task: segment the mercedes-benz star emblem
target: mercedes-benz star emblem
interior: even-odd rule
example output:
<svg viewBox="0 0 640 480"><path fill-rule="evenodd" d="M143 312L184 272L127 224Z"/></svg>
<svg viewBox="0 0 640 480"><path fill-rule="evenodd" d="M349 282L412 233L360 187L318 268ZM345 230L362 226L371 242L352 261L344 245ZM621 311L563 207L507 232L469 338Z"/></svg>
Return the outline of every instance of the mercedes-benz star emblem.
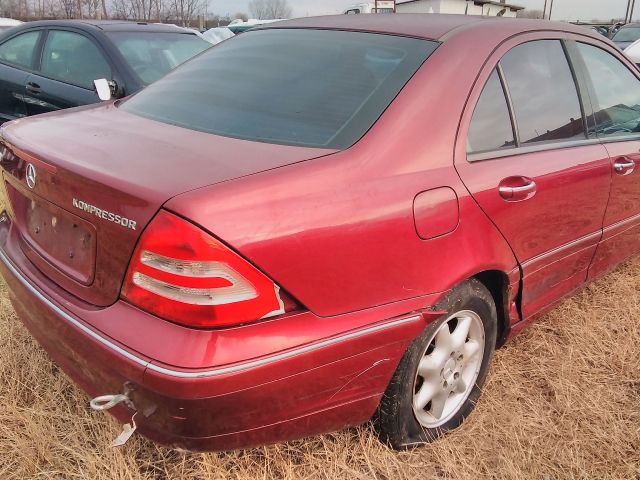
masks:
<svg viewBox="0 0 640 480"><path fill-rule="evenodd" d="M33 164L29 163L27 166L26 171L26 182L29 188L33 189L35 187L36 181L36 177L37 175L35 166Z"/></svg>

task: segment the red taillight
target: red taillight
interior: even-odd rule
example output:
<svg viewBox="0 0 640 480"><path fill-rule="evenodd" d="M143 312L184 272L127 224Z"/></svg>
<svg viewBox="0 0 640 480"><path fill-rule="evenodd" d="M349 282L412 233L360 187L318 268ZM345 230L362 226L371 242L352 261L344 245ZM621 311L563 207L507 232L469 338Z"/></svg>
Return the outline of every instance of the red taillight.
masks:
<svg viewBox="0 0 640 480"><path fill-rule="evenodd" d="M240 324L278 315L296 309L296 304L282 293L278 286L244 259L198 227L168 212L161 211L144 231L129 266L121 296L131 303L158 316L174 322L193 327L216 327Z"/></svg>

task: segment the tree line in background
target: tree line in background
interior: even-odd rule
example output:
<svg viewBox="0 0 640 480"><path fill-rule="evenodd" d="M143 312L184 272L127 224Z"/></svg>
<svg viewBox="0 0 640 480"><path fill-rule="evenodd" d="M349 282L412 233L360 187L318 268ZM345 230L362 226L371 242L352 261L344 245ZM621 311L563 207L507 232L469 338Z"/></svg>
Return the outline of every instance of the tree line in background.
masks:
<svg viewBox="0 0 640 480"><path fill-rule="evenodd" d="M288 0L252 0L249 4L249 8L252 18L269 20L276 19L284 19L292 17L292 10L287 1Z"/></svg>
<svg viewBox="0 0 640 480"><path fill-rule="evenodd" d="M252 0L249 5L250 15L239 11L232 18L207 14L207 0L0 0L0 17L5 17L23 20L46 19L121 19L154 22L173 23L184 26L201 26L205 22L207 27L225 25L235 18L245 21L250 17L260 19L290 18L293 12L287 0Z"/></svg>

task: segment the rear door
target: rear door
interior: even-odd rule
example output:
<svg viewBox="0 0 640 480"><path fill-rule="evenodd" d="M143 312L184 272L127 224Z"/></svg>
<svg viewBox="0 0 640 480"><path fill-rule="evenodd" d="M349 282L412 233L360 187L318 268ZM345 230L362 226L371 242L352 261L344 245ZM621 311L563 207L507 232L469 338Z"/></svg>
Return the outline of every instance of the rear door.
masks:
<svg viewBox="0 0 640 480"><path fill-rule="evenodd" d="M602 242L598 247L589 276L594 277L604 273L640 250L639 236L640 232L640 80L638 71L621 59L604 45L600 46L579 42L575 44L588 87L594 112L595 131L610 155L612 178L611 192L604 220L604 232Z"/></svg>
<svg viewBox="0 0 640 480"><path fill-rule="evenodd" d="M82 33L68 30L49 30L43 48L39 71L31 75L26 79L25 86L28 100L27 105L28 114L32 115L86 104L95 103L100 101L94 89L93 81L100 78L112 79L112 67L102 51L92 39Z"/></svg>
<svg viewBox="0 0 640 480"><path fill-rule="evenodd" d="M26 80L35 65L41 32L40 30L32 30L16 35L3 42L0 46L0 123L27 115L27 110L25 100L25 86Z"/></svg>
<svg viewBox="0 0 640 480"><path fill-rule="evenodd" d="M586 119L581 103L576 77L569 61L563 41L559 37L539 39L530 34L504 44L489 61L476 86L462 120L461 139L466 142L466 152L457 145L456 166L462 179L480 206L496 225L509 243L522 269L522 314L526 319L586 281L588 267L602 233L602 224L609 193L611 173L607 151L598 141L587 138Z"/></svg>

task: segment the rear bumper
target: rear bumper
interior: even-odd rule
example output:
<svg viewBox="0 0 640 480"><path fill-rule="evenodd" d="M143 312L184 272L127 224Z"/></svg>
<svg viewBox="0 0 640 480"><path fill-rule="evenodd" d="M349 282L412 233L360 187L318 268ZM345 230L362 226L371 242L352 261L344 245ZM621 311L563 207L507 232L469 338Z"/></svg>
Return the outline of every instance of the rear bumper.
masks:
<svg viewBox="0 0 640 480"><path fill-rule="evenodd" d="M10 237L8 225L5 221L0 227L0 272L8 284L11 300L19 318L57 364L91 396L127 392L137 411L136 422L141 433L158 442L195 450L224 450L293 439L362 423L371 417L408 343L424 329L426 322L439 316L436 312L401 315L387 320L390 306L368 312L322 319L307 312L293 317L221 331L201 331L188 329L165 322L121 302L102 309L83 304L49 282L26 259ZM129 419L135 410L121 405L109 411L123 421Z"/></svg>

